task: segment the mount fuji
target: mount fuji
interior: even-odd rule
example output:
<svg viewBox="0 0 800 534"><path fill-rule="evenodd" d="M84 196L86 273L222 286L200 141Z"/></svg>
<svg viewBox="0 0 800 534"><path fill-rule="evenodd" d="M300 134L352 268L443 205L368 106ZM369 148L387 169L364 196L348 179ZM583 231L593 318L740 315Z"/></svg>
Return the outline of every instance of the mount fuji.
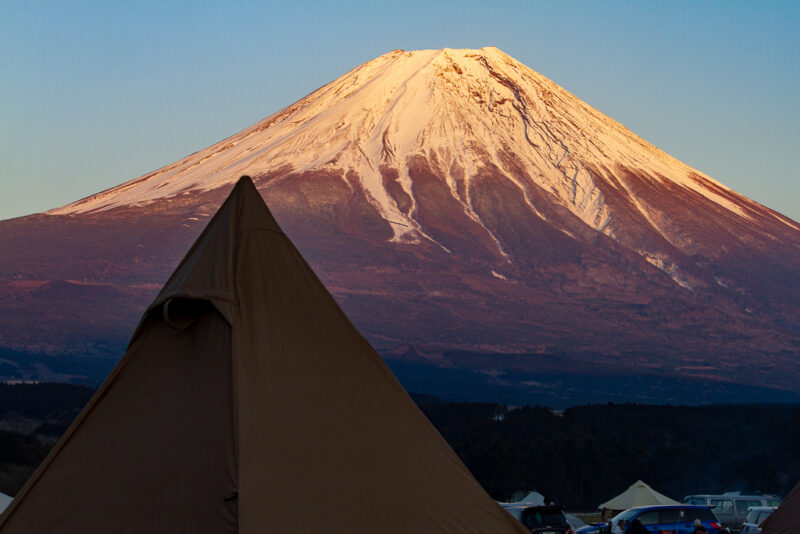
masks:
<svg viewBox="0 0 800 534"><path fill-rule="evenodd" d="M0 376L60 379L96 378L88 362L115 359L145 307L240 176L250 174L276 218L360 330L395 369L407 387L453 398L520 401L562 399L667 401L790 400L800 399L800 224L741 195L670 156L500 50L490 47L477 50L396 50L365 63L268 118L216 144L144 176L48 212L0 222Z"/></svg>

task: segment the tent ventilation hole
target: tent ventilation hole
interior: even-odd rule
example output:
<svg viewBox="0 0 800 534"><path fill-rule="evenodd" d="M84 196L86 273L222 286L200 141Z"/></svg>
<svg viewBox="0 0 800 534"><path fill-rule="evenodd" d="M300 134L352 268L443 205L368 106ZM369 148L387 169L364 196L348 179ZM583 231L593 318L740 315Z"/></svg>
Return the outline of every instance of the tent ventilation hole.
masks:
<svg viewBox="0 0 800 534"><path fill-rule="evenodd" d="M166 301L163 306L162 311L163 320L172 328L178 330L183 330L193 325L203 314L209 310L210 304L208 301L200 299L180 298L174 298Z"/></svg>

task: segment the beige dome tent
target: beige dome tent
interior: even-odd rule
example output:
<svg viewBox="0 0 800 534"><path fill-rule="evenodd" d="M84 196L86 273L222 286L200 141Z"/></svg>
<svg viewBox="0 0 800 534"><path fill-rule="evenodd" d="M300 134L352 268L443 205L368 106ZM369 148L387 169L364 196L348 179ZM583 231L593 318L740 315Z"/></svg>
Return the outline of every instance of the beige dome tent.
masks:
<svg viewBox="0 0 800 534"><path fill-rule="evenodd" d="M605 509L611 511L621 511L632 507L639 506L667 504L679 504L678 502L654 490L643 481L638 480L622 493L606 502L599 505L598 509Z"/></svg>
<svg viewBox="0 0 800 534"><path fill-rule="evenodd" d="M303 533L318 532L365 533L523 533L527 531L486 494L445 441L414 404L388 368L351 323L274 220L250 179L242 178L143 316L123 358L56 446L0 518L0 534L31 533Z"/></svg>
<svg viewBox="0 0 800 534"><path fill-rule="evenodd" d="M781 503L779 507L761 523L761 534L800 534L800 483L798 483L790 493Z"/></svg>

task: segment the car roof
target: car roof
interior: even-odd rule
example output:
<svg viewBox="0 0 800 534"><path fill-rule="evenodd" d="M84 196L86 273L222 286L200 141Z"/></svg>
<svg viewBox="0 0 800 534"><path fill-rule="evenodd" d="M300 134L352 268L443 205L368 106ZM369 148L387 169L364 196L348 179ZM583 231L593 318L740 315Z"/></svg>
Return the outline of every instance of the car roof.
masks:
<svg viewBox="0 0 800 534"><path fill-rule="evenodd" d="M704 498L727 498L750 499L757 499L772 498L777 496L772 494L756 493L745 493L739 491L735 492L727 492L719 494L697 494L687 495L684 499L697 497Z"/></svg>
<svg viewBox="0 0 800 534"><path fill-rule="evenodd" d="M679 504L671 505L673 504L661 505L648 505L633 507L629 509L633 510L660 509L672 509L676 508L683 509L698 509L703 508L707 509L711 508L707 505L701 505L687 504Z"/></svg>

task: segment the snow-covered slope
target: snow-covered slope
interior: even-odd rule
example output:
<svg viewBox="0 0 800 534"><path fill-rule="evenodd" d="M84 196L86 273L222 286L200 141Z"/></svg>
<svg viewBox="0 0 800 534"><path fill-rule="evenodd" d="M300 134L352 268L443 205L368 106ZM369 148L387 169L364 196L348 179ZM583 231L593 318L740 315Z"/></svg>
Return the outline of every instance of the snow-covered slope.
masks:
<svg viewBox="0 0 800 534"><path fill-rule="evenodd" d="M409 158L420 155L433 162L469 218L482 224L470 201L471 179L489 165L496 165L525 192L529 180L552 194L554 199L591 227L614 237L616 228L614 212L604 198L610 190L624 192L648 221L654 221L654 208L630 195L628 183L613 176L620 166L638 172L654 182L666 182L696 192L705 199L747 220L765 209L671 157L537 73L492 46L478 50L393 51L360 66L276 114L219 143L153 173L48 213L54 214L85 213L148 202L194 191L207 191L229 184L243 174L257 175L283 168L285 175L323 169L342 173L355 172L370 202L392 226L395 240L414 241L427 235L415 215L415 194L408 172ZM398 183L412 203L412 209L401 209L381 173L382 166L398 170ZM531 198L526 199L533 210L542 215ZM789 219L779 218L783 223L794 226Z"/></svg>

